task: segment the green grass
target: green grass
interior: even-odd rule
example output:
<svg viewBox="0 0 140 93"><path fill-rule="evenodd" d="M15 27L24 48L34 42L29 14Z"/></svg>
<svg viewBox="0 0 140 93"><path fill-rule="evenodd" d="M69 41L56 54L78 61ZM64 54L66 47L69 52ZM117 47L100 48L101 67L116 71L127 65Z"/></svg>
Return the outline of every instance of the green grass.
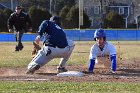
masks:
<svg viewBox="0 0 140 93"><path fill-rule="evenodd" d="M31 53L33 46L31 42L25 42L23 43L25 47L23 51L19 52L14 52L15 42L14 43L12 42L3 42L1 43L0 44L0 60L1 58L0 62L0 66L3 67L10 67L8 66L17 67L23 67L27 65L31 60L32 59L31 57ZM76 42L77 45L75 47L74 52L73 52L71 57L69 61L68 62L69 65L76 64L86 64L86 62L87 62L90 49L91 46L90 43L89 44L88 42L86 46L85 44L87 43L84 42L78 43ZM60 59L55 59L50 62L49 61L49 65L56 65L58 64ZM80 52L85 52L83 53L78 53Z"/></svg>
<svg viewBox="0 0 140 93"><path fill-rule="evenodd" d="M14 51L15 43L7 42L9 43L0 43L0 48L1 46L0 51L0 60L1 58L0 62L0 66L3 67L10 67L8 66L13 67L24 66L31 61L32 57L31 59L31 52L32 48L31 50L32 46L30 42L29 44L28 42L24 44L25 46L25 47L24 51L18 52L16 52Z"/></svg>
<svg viewBox="0 0 140 93"><path fill-rule="evenodd" d="M32 58L31 57L31 53L33 46L31 42L25 42L23 43L25 47L23 51L19 52L14 52L15 42L1 42L0 45L0 66L3 67L10 67L8 66L17 67L24 67L30 62ZM140 59L140 54L139 56L140 51L139 47L140 43L139 41L110 41L116 46L117 52L117 56L119 56L123 59L120 61L125 61L130 60L134 61L136 59ZM78 64L87 65L89 54L90 49L92 45L92 44L96 43L93 41L83 41L79 42L75 42L76 45L74 50L68 62L66 63L69 65L74 65ZM48 63L48 65L56 65L58 64L60 59L55 59Z"/></svg>
<svg viewBox="0 0 140 93"><path fill-rule="evenodd" d="M79 82L2 82L1 80L0 85L0 93L140 93L140 84L126 83L128 84L124 83L117 83L107 82L109 83L101 82L88 82L90 83L86 82L81 83Z"/></svg>

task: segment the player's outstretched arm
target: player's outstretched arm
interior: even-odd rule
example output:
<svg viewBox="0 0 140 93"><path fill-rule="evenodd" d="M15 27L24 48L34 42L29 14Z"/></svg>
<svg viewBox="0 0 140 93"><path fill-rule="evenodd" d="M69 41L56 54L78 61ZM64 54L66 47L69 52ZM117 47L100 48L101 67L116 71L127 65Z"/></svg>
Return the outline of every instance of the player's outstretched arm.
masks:
<svg viewBox="0 0 140 93"><path fill-rule="evenodd" d="M91 59L89 60L88 71L89 73L93 73L95 63L95 59Z"/></svg>
<svg viewBox="0 0 140 93"><path fill-rule="evenodd" d="M115 73L116 69L116 54L110 56L111 62L111 67L112 73Z"/></svg>

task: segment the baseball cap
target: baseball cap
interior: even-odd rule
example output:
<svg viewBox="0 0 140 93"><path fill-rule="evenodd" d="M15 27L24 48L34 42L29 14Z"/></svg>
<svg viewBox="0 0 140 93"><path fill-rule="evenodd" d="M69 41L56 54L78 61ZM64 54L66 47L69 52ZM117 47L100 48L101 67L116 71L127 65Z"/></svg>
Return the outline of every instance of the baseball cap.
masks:
<svg viewBox="0 0 140 93"><path fill-rule="evenodd" d="M50 21L57 21L58 20L59 22L60 18L61 17L56 16L52 16L50 19Z"/></svg>
<svg viewBox="0 0 140 93"><path fill-rule="evenodd" d="M18 9L22 9L22 7L20 6L16 6L16 11Z"/></svg>

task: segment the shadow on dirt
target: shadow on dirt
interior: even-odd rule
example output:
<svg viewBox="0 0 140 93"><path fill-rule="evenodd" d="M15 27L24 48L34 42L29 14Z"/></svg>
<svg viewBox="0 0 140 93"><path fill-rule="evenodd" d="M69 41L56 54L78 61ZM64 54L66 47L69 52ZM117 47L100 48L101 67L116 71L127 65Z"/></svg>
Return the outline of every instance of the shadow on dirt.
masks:
<svg viewBox="0 0 140 93"><path fill-rule="evenodd" d="M113 74L116 76L120 76L133 77L140 77L140 69L118 69L116 74ZM112 75L110 72L109 74L106 75Z"/></svg>
<svg viewBox="0 0 140 93"><path fill-rule="evenodd" d="M117 71L119 71L123 72L119 74L121 75L130 76L135 76L140 77L140 69L120 69Z"/></svg>
<svg viewBox="0 0 140 93"><path fill-rule="evenodd" d="M37 73L35 74L42 75L52 76L56 76L58 74L56 73Z"/></svg>

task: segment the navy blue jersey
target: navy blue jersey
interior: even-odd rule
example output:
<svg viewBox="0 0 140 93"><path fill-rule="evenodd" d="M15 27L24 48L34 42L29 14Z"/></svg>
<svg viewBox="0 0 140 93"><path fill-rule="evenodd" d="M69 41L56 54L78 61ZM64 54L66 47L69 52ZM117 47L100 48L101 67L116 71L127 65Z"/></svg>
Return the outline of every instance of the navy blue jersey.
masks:
<svg viewBox="0 0 140 93"><path fill-rule="evenodd" d="M39 29L38 34L42 37L45 33L45 38L44 36L45 40L45 44L46 43L49 45L51 45L59 47L64 47L68 46L68 44L65 32L63 31L61 27L60 27L56 24L53 22L48 20L44 20L39 27Z"/></svg>

